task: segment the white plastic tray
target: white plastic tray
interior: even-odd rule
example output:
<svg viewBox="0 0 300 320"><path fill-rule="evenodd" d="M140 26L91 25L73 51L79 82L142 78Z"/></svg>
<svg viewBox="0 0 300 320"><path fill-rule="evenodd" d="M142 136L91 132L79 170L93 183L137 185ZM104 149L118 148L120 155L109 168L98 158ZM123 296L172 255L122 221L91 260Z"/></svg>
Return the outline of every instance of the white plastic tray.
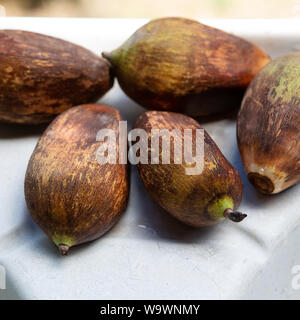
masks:
<svg viewBox="0 0 300 320"><path fill-rule="evenodd" d="M176 221L158 207L146 192L137 174L136 168L132 167L130 198L128 208L120 222L104 237L87 245L72 249L68 257L61 257L55 247L39 228L33 223L26 208L23 192L24 176L28 160L42 131L40 128L30 128L0 124L0 264L7 268L6 290L0 290L0 299L193 299L300 298L300 291L292 288L292 267L300 264L299 238L300 234L299 185L275 196L263 196L257 193L245 177L236 144L234 120L222 120L204 125L226 156L239 171L244 183L244 196L241 209L249 215L243 223L235 224L226 221L213 228L198 230L189 228ZM84 46L98 53L104 50L108 51L118 46L147 20L137 19L52 19L30 18L0 18L0 28L21 29L39 32L59 37ZM206 23L242 36L258 44L274 57L289 51L300 50L300 20L201 20ZM120 109L123 117L131 124L144 109L126 97L116 82L114 88L100 101Z"/></svg>

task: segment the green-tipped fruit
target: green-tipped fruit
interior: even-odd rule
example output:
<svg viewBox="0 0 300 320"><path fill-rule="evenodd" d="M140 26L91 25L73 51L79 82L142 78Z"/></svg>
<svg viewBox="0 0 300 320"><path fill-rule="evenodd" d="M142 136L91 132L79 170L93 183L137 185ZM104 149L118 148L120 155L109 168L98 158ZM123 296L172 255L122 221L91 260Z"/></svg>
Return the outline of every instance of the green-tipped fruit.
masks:
<svg viewBox="0 0 300 320"><path fill-rule="evenodd" d="M104 52L102 56L109 60L120 85L126 94L141 105L149 109L153 109L186 113L192 116L206 116L219 113L227 113L240 106L245 89L256 74L270 59L268 55L257 46L245 40L217 29L205 25L193 20L181 18L164 18L151 21L139 29L120 47L110 53Z"/></svg>
<svg viewBox="0 0 300 320"><path fill-rule="evenodd" d="M57 246L62 255L67 255L69 250L73 246L99 238L109 230L119 219L126 206L128 195L128 182L126 166L117 160L116 164L102 164L97 161L97 152L103 142L96 139L99 130L106 129L111 129L118 135L120 116L119 112L114 108L102 105L82 105L68 110L56 118L47 129L39 141L32 155L28 165L25 181L25 196L28 208L33 219ZM118 155L120 145L116 144L116 154Z"/></svg>
<svg viewBox="0 0 300 320"><path fill-rule="evenodd" d="M170 164L163 164L160 157L159 164L151 164L151 154L149 153L148 164L138 164L140 176L147 190L160 206L177 219L186 224L196 227L200 227L212 225L227 218L232 221L237 222L242 221L246 215L236 211L242 199L243 188L241 179L238 173L228 161L208 134L204 130L204 167L202 173L191 175L186 174L187 163L184 160L182 164L174 164L174 153L171 148ZM181 145L184 146L184 135L180 136L177 132L183 132L184 129L191 129L195 132L196 129L202 129L196 121L189 117L178 113L155 111L150 111L141 115L136 121L135 128L145 129L148 133L154 129L166 129L175 133L174 141L181 139ZM150 151L160 154L162 153L162 147L160 143L159 150L156 145L151 145L151 135L149 133L148 145ZM196 145L194 140L192 145L193 153L195 154Z"/></svg>

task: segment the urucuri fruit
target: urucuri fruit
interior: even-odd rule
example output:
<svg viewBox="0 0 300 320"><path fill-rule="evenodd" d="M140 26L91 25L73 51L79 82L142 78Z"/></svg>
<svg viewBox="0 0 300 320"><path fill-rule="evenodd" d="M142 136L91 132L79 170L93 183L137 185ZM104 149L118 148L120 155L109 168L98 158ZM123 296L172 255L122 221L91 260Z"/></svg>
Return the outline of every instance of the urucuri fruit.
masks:
<svg viewBox="0 0 300 320"><path fill-rule="evenodd" d="M90 104L71 108L56 118L49 126L39 141L29 161L25 181L25 196L28 208L33 219L58 247L62 254L66 255L70 247L98 238L110 229L118 220L127 203L128 189L127 169L125 164L119 164L118 157L119 148L116 149L117 159L116 164L100 164L96 159L97 150L104 142L96 140L97 132L102 129L111 129L119 135L119 122L121 118L119 112L114 108L102 105L94 105Z"/></svg>
<svg viewBox="0 0 300 320"><path fill-rule="evenodd" d="M141 105L150 109L154 109L186 113L192 116L203 116L227 112L239 106L245 89L255 75L270 59L267 54L255 45L247 41L235 36L192 20L181 18L162 18L150 22L139 29L120 47L110 53L103 53L104 57L110 61L120 85L127 95Z"/></svg>
<svg viewBox="0 0 300 320"><path fill-rule="evenodd" d="M264 193L271 194L280 192L300 181L300 53L294 53L282 56L272 61L260 71L251 83L245 95L238 116L237 132L239 148L243 163L248 177L252 184L260 191Z"/></svg>
<svg viewBox="0 0 300 320"><path fill-rule="evenodd" d="M113 79L109 65L104 59L81 47L66 41L35 33L15 30L0 30L0 121L25 124L37 124L50 122L56 115L73 106L85 103L95 102L112 87Z"/></svg>
<svg viewBox="0 0 300 320"><path fill-rule="evenodd" d="M212 225L225 218L238 222L244 219L246 215L236 211L241 201L243 189L241 179L238 173L223 155L217 146L205 130L204 133L204 165L202 173L191 175L186 175L186 168L192 165L185 161L181 163L175 162L176 155L174 157L175 144L180 141L183 148L185 141L184 129L190 129L193 135L192 148L194 155L196 150L195 141L196 130L201 128L199 124L191 118L182 114L169 112L155 111L150 111L141 115L136 121L135 128L144 129L148 134L148 163L138 164L140 176L146 188L159 205L180 221L184 223L195 227L199 227ZM155 141L151 138L153 130L158 130L166 129L170 132L174 133L172 140L170 151L170 164L162 163L163 154L162 143L154 145L151 141ZM151 153L158 152L160 156L159 163L155 163L151 162Z"/></svg>

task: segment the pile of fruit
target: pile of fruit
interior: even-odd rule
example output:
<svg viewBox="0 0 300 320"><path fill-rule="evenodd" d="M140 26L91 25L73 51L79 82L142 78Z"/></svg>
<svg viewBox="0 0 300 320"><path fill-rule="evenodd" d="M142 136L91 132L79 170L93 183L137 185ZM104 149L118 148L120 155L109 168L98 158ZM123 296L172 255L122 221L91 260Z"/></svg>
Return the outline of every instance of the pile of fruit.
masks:
<svg viewBox="0 0 300 320"><path fill-rule="evenodd" d="M58 247L62 254L66 255L70 247L99 238L115 224L126 207L129 190L127 164L119 160L119 145L116 151L118 162L101 164L96 158L97 149L104 143L95 139L100 129L111 129L119 136L119 123L122 119L116 108L94 103L112 87L116 76L121 87L128 96L141 105L151 110L139 115L134 128L146 130L150 149L147 157L151 158L151 131L157 129L177 130L181 132L186 129L202 129L198 122L205 117L224 116L238 108L237 123L237 136L239 149L248 179L259 191L269 194L279 193L300 181L300 54L294 53L282 56L272 61L266 53L255 45L243 39L192 20L181 18L164 18L151 21L135 32L122 46L110 53L104 52L102 58L83 48L65 41L39 34L24 31L0 30L0 121L31 125L52 122L41 137L29 161L25 179L25 197L29 211L34 220ZM162 150L158 150L160 163L139 163L138 167L141 178L146 188L158 204L181 222L196 227L212 225L226 218L236 222L242 221L247 215L237 211L242 198L243 190L241 178L238 173L223 155L208 133L204 131L204 168L199 175L186 175L187 162L166 164L161 162Z"/></svg>

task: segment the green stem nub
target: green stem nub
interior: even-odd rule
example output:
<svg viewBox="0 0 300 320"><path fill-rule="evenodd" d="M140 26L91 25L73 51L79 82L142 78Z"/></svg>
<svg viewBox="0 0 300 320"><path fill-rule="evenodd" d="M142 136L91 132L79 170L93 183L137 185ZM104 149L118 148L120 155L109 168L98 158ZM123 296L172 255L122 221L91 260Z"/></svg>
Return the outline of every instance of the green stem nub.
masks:
<svg viewBox="0 0 300 320"><path fill-rule="evenodd" d="M230 220L234 222L240 222L245 218L247 217L247 214L242 213L238 211L235 211L229 208L227 208L224 212L224 217L229 219Z"/></svg>
<svg viewBox="0 0 300 320"><path fill-rule="evenodd" d="M58 245L59 250L62 256L67 256L68 254L69 248L70 247L64 244L59 244L61 245Z"/></svg>

